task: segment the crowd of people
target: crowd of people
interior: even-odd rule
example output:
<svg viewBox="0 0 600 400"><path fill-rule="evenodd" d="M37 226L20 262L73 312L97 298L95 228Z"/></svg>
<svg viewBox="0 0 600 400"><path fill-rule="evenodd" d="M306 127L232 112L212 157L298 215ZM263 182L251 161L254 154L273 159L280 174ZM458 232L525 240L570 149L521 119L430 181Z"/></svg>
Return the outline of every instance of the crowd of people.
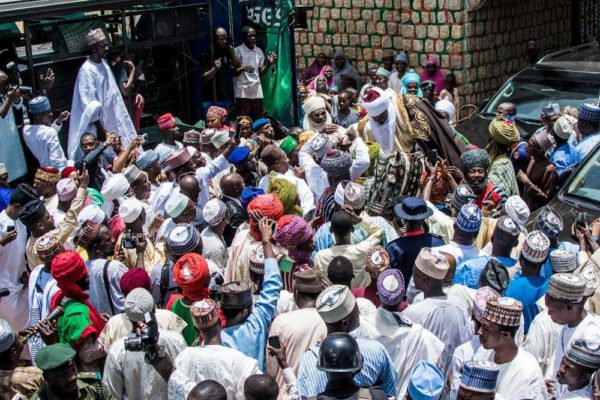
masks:
<svg viewBox="0 0 600 400"><path fill-rule="evenodd" d="M332 65L323 53L300 76L298 89L304 116L300 127L284 127L263 110L260 78L278 58L257 48L255 29L243 28L243 43L232 49L222 27L215 32L215 62L202 61L205 85L216 87L218 105L207 105L205 130L183 130L175 117L167 112L156 119L163 141L150 146L134 121L144 100L123 91L135 76L133 63L119 79L106 60L109 42L100 28L85 36L90 52L75 82L72 109L55 117L44 93L27 102L2 72L0 208L0 399L282 399L505 399L600 399L600 220L564 226L561 214L548 206L562 180L600 141L600 107L591 103L562 108L553 102L541 110L541 128L529 135L515 124L516 105L503 102L489 126L489 142L481 149L455 130L461 104L454 75L442 73L436 58L428 59L420 75L410 68L407 55L386 53L366 83L342 52L335 53ZM59 143L57 131L65 123L70 124L66 150ZM234 88L235 98L226 98L228 84ZM24 162L32 156L40 167ZM236 116L228 118L234 100Z"/></svg>

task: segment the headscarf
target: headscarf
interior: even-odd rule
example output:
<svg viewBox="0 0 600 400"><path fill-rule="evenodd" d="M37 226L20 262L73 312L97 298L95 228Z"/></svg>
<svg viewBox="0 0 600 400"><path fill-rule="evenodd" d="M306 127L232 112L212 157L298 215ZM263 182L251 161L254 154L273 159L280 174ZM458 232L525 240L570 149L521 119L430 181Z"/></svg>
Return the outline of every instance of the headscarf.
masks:
<svg viewBox="0 0 600 400"><path fill-rule="evenodd" d="M307 130L309 131L304 130L298 137L298 145L301 147L311 139L316 133L315 131Z"/></svg>
<svg viewBox="0 0 600 400"><path fill-rule="evenodd" d="M447 115L448 113L448 119L451 120L454 115L456 111L456 109L454 105L451 101L444 99L440 99L435 105L435 110L438 111L442 111L446 112Z"/></svg>
<svg viewBox="0 0 600 400"><path fill-rule="evenodd" d="M303 215L302 210L298 204L299 197L296 186L285 178L276 178L274 171L269 174L269 185L266 193L272 193L276 195L283 205L284 214L293 214L301 216Z"/></svg>
<svg viewBox="0 0 600 400"><path fill-rule="evenodd" d="M490 140L485 149L490 157L491 164L498 155L504 152L508 152L511 146L519 140L520 136L519 132L513 121L506 120L499 116L498 116L493 119L488 128Z"/></svg>
<svg viewBox="0 0 600 400"><path fill-rule="evenodd" d="M98 336L106 324L96 309L88 300L89 294L83 291L76 283L88 274L84 261L79 254L74 251L68 250L55 255L51 263L51 275L55 279L60 290L52 299L50 309L53 309L62 304L64 297L76 300L84 304L88 307L89 316L91 324L86 327L81 336L78 342L90 335Z"/></svg>
<svg viewBox="0 0 600 400"><path fill-rule="evenodd" d="M333 79L334 83L340 90L344 90L348 87L342 79L340 75L347 75L351 77L355 82L358 90L360 87L360 77L356 69L351 65L346 56L343 52L336 52L334 55L334 59L342 57L346 60L344 64L340 69L334 62L332 66L333 70Z"/></svg>
<svg viewBox="0 0 600 400"><path fill-rule="evenodd" d="M178 259L173 268L173 277L175 282L182 290L184 297L195 302L210 297L210 292L207 283L210 279L210 274L207 261L203 256L195 253L188 253Z"/></svg>
<svg viewBox="0 0 600 400"><path fill-rule="evenodd" d="M445 80L438 63L438 60L434 58L429 58L431 59L427 59L425 65L433 64L437 67L434 75L430 75L426 68L423 68L420 78L422 82L428 80L435 82L436 92L441 93L445 88Z"/></svg>
<svg viewBox="0 0 600 400"><path fill-rule="evenodd" d="M274 238L278 244L285 248L292 259L298 263L309 263L311 254L304 251L298 250L297 246L304 244L314 236L314 232L308 223L302 217L291 215L285 215L277 221L277 230L274 235Z"/></svg>
<svg viewBox="0 0 600 400"><path fill-rule="evenodd" d="M64 296L80 301L89 298L89 294L84 291L75 283L87 275L87 271L85 263L79 254L74 251L68 250L58 254L52 259L51 266L51 273L61 291Z"/></svg>
<svg viewBox="0 0 600 400"><path fill-rule="evenodd" d="M416 83L418 88L417 91L417 96L421 98L424 96L420 87L420 81L421 81L419 76L413 69L409 69L402 78L402 83L401 94L408 94L407 86L411 83Z"/></svg>
<svg viewBox="0 0 600 400"><path fill-rule="evenodd" d="M332 68L332 66L330 65L326 65L321 68L321 69L318 75L314 77L311 81L307 86L307 89L317 90L316 89L317 78L321 76L325 77L326 81L326 87L328 88L334 84L333 76L329 81L327 78L325 74L327 68Z"/></svg>
<svg viewBox="0 0 600 400"><path fill-rule="evenodd" d="M263 194L255 197L247 206L248 214L257 210L262 216L276 221L284 215L284 210L283 205L278 197L273 194ZM255 240L260 241L262 237L258 224L252 217L249 221L250 227L250 233Z"/></svg>
<svg viewBox="0 0 600 400"><path fill-rule="evenodd" d="M322 55L326 56L325 53L321 52L315 58L315 59L307 69L305 69L302 75L302 80L304 81L308 79L312 78L320 74L323 69L323 68L318 65L317 62L317 58Z"/></svg>
<svg viewBox="0 0 600 400"><path fill-rule="evenodd" d="M212 106L208 108L206 115L207 119L209 118L216 117L221 121L221 125L223 125L227 118L228 113L226 109L221 107L216 106Z"/></svg>

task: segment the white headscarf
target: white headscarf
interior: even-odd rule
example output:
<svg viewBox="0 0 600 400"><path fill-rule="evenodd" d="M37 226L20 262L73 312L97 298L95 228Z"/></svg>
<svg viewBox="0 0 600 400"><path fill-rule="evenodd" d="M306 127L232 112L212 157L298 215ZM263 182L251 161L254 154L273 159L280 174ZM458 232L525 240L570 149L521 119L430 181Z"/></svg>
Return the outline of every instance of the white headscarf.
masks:
<svg viewBox="0 0 600 400"><path fill-rule="evenodd" d="M370 102L366 102L363 96L363 104L369 115L369 127L374 138L380 145L383 152L389 154L393 151L395 142L396 126L396 104L384 91L377 87L373 87L367 91L366 97L369 91L374 91L378 93L379 97ZM383 124L380 124L373 119L374 116L378 116L385 112L387 108L388 118Z"/></svg>
<svg viewBox="0 0 600 400"><path fill-rule="evenodd" d="M326 121L320 124L316 124L310 117L311 113L320 109L326 109L325 101L322 97L318 96L311 96L303 103L302 107L305 113L305 116L303 122L303 128L305 131L310 130L317 132L321 132L325 126L332 123L332 121L330 113L326 111Z"/></svg>
<svg viewBox="0 0 600 400"><path fill-rule="evenodd" d="M448 119L451 120L456 111L456 109L453 103L448 100L444 99L438 101L435 105L435 110L438 111L442 111L446 112L447 115L448 113Z"/></svg>

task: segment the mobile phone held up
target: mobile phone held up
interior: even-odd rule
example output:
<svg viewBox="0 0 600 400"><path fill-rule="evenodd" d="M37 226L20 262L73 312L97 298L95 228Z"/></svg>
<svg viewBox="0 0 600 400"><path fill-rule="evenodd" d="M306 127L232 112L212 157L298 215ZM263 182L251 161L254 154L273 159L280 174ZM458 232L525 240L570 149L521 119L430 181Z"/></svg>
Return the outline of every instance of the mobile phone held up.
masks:
<svg viewBox="0 0 600 400"><path fill-rule="evenodd" d="M281 348L280 341L278 337L279 336L270 336L272 337L268 337L268 345L276 349L280 349Z"/></svg>

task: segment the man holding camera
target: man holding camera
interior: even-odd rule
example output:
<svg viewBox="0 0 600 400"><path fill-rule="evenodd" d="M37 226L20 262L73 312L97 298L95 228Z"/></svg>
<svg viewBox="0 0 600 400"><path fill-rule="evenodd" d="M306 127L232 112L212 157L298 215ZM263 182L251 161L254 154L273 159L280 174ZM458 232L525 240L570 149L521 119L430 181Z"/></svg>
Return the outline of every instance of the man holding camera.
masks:
<svg viewBox="0 0 600 400"><path fill-rule="evenodd" d="M116 398L126 398L130 400L161 399L167 399L167 383L173 367L173 360L188 346L180 333L167 330L159 330L155 314L154 299L148 291L142 288L136 288L127 295L124 306L126 315L133 325L133 330L128 336L115 342L108 352L104 368L103 383Z"/></svg>

